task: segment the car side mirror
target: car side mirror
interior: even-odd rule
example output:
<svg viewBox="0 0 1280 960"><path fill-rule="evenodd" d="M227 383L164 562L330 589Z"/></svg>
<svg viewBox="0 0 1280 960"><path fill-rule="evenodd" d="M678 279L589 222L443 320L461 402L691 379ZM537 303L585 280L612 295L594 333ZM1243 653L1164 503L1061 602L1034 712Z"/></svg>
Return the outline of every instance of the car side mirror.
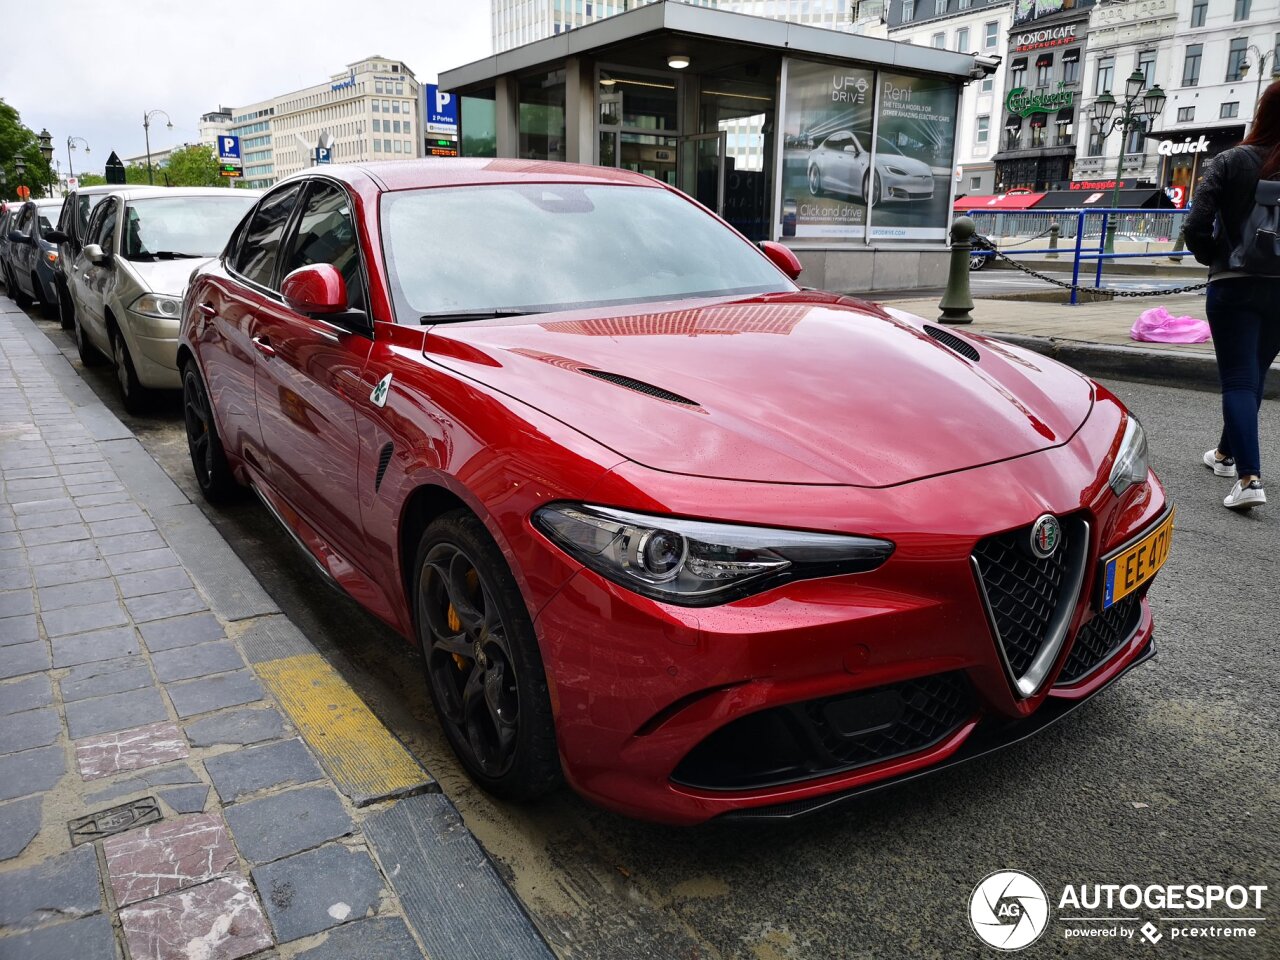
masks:
<svg viewBox="0 0 1280 960"><path fill-rule="evenodd" d="M97 244L87 244L82 251L85 257L91 264L99 266L109 266L111 262L111 257Z"/></svg>
<svg viewBox="0 0 1280 960"><path fill-rule="evenodd" d="M46 241L57 244L70 243L70 239L66 233L58 229L53 229L44 232L43 237Z"/></svg>
<svg viewBox="0 0 1280 960"><path fill-rule="evenodd" d="M28 242L28 237L20 231L16 230L11 230L8 235L8 239L11 243L24 244Z"/></svg>
<svg viewBox="0 0 1280 960"><path fill-rule="evenodd" d="M783 244L772 241L761 241L759 245L763 252L773 264L781 270L793 281L798 279L803 270L803 266L792 250Z"/></svg>
<svg viewBox="0 0 1280 960"><path fill-rule="evenodd" d="M340 272L332 264L318 263L301 267L289 273L282 282L281 293L289 307L298 313L310 316L321 316L347 312L349 305L346 283Z"/></svg>

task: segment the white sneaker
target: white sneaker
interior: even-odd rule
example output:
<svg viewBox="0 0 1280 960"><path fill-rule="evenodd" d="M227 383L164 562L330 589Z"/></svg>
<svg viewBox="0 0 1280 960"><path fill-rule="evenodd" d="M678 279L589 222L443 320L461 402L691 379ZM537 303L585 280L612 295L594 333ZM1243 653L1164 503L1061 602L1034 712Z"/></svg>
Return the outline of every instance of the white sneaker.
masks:
<svg viewBox="0 0 1280 960"><path fill-rule="evenodd" d="M1231 493L1222 501L1227 508L1238 510L1248 510L1266 503L1265 491L1261 481L1255 479L1245 486L1238 480L1233 487Z"/></svg>
<svg viewBox="0 0 1280 960"><path fill-rule="evenodd" d="M1216 476L1223 477L1237 477L1237 472L1234 458L1227 457L1221 460L1217 459L1217 450L1208 450L1204 455L1203 461L1206 466L1212 469Z"/></svg>

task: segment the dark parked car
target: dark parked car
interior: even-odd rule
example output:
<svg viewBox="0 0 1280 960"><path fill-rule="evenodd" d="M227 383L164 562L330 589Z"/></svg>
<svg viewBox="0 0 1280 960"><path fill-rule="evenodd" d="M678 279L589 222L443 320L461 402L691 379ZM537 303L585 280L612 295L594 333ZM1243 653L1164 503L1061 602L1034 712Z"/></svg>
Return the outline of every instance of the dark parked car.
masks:
<svg viewBox="0 0 1280 960"><path fill-rule="evenodd" d="M8 238L10 229L16 222L22 206L22 201L10 201L0 203L0 278L5 284L7 292L12 300L13 290L9 280L7 263L10 244Z"/></svg>
<svg viewBox="0 0 1280 960"><path fill-rule="evenodd" d="M19 306L26 307L39 300L42 313L49 318L57 315L58 298L55 282L55 270L59 257L57 246L46 235L54 229L61 201L53 199L25 202L8 232L9 245L6 260L7 275L6 282L12 298Z"/></svg>

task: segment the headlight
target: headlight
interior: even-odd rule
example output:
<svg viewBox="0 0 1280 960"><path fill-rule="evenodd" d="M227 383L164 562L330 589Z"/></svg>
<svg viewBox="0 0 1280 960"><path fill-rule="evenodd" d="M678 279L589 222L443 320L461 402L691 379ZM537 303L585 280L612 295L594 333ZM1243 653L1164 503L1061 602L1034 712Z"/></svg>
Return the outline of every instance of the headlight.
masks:
<svg viewBox="0 0 1280 960"><path fill-rule="evenodd" d="M533 516L534 525L581 563L609 579L649 598L683 606L711 606L759 592L784 581L870 571L881 565L893 552L894 544L880 539L735 525L641 514L594 506L561 503L541 507Z"/></svg>
<svg viewBox="0 0 1280 960"><path fill-rule="evenodd" d="M1144 482L1148 474L1147 443L1145 433L1140 422L1130 413L1127 418L1121 445L1110 475L1109 485L1115 494L1119 495L1132 485Z"/></svg>
<svg viewBox="0 0 1280 960"><path fill-rule="evenodd" d="M900 176L908 176L906 171L894 166L887 166L886 168L888 172Z"/></svg>
<svg viewBox="0 0 1280 960"><path fill-rule="evenodd" d="M148 316L166 319L178 319L181 314L181 299L169 296L154 294L146 294L139 297L133 304L131 308L133 312Z"/></svg>

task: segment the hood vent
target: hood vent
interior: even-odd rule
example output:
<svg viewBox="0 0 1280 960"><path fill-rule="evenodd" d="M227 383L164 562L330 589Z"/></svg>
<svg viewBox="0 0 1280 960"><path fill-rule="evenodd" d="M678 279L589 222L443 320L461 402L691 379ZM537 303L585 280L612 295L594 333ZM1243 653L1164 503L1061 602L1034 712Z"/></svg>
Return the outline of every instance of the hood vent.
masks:
<svg viewBox="0 0 1280 960"><path fill-rule="evenodd" d="M976 362L980 360L980 354L970 343L942 328L926 324L923 329L931 337L952 350L972 361Z"/></svg>
<svg viewBox="0 0 1280 960"><path fill-rule="evenodd" d="M379 489L394 451L394 446L392 442L388 442L383 447L380 452L379 460L375 480L375 492Z"/></svg>
<svg viewBox="0 0 1280 960"><path fill-rule="evenodd" d="M583 368L580 372L617 385L658 399L689 406L698 406L698 402L647 383L623 375L591 369Z"/></svg>

